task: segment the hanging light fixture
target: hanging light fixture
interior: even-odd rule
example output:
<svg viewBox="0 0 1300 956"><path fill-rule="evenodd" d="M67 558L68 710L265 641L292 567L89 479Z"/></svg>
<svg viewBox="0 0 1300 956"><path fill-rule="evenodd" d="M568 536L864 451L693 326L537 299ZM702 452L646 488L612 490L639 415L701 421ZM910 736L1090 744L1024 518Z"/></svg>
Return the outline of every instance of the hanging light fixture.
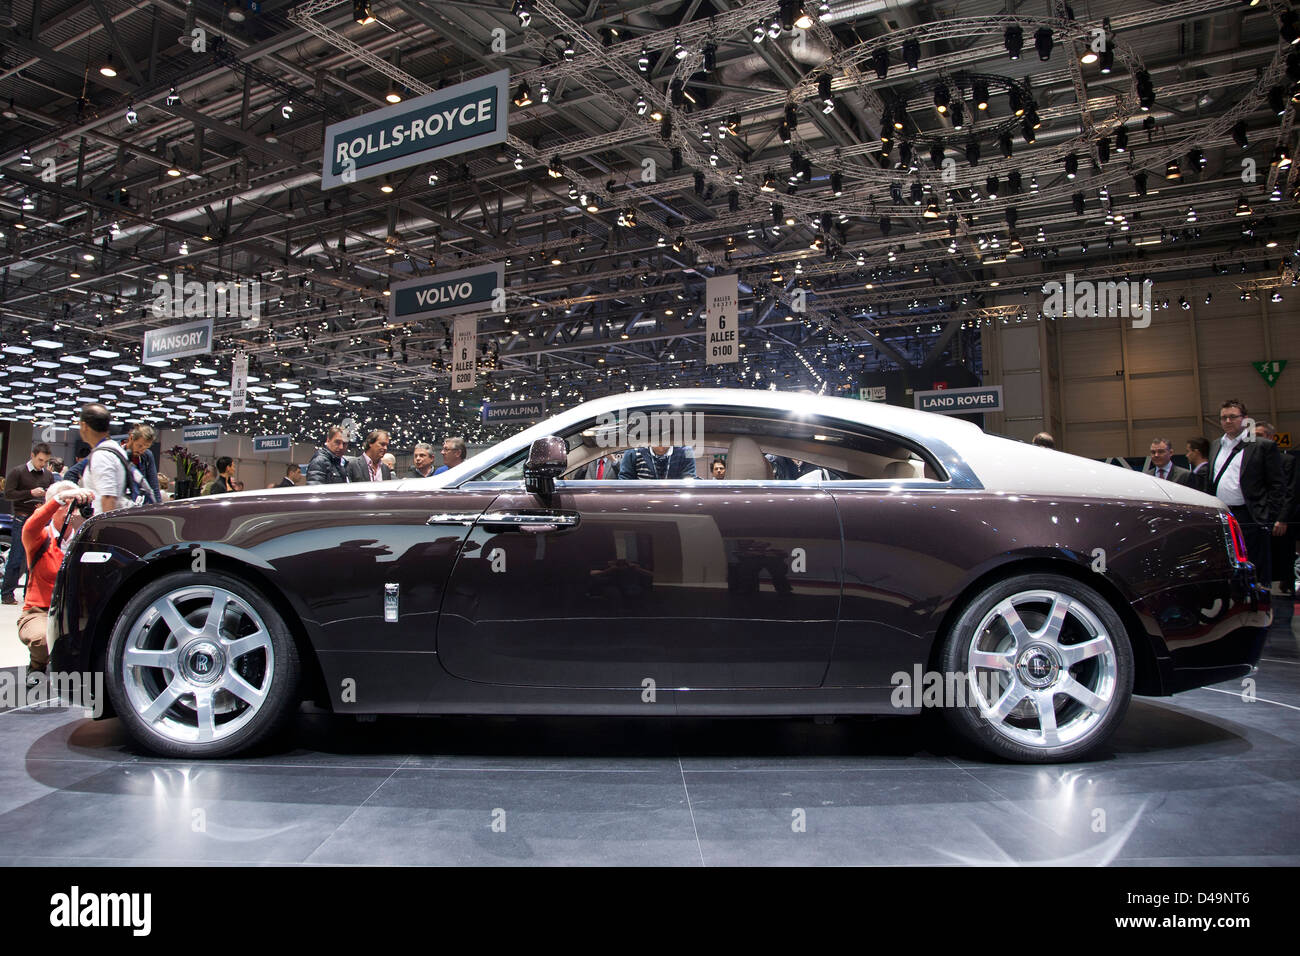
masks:
<svg viewBox="0 0 1300 956"><path fill-rule="evenodd" d="M1166 180L1171 181L1181 180L1182 176L1180 166L1177 159L1171 159L1167 162L1165 176Z"/></svg>
<svg viewBox="0 0 1300 956"><path fill-rule="evenodd" d="M1023 46L1023 31L1021 27L1017 25L1012 25L1007 27L1004 33L1004 46L1008 54L1010 60L1018 60Z"/></svg>
<svg viewBox="0 0 1300 956"><path fill-rule="evenodd" d="M118 74L113 62L112 52L109 52L104 63L99 67L99 73L106 78L115 78Z"/></svg>
<svg viewBox="0 0 1300 956"><path fill-rule="evenodd" d="M917 71L919 67L920 47L919 41L914 38L911 38L903 42L902 49L903 58L909 72L913 72Z"/></svg>
<svg viewBox="0 0 1300 956"><path fill-rule="evenodd" d="M533 101L531 94L531 90L528 83L524 81L519 86L514 96L513 101L516 107L523 108L532 105Z"/></svg>

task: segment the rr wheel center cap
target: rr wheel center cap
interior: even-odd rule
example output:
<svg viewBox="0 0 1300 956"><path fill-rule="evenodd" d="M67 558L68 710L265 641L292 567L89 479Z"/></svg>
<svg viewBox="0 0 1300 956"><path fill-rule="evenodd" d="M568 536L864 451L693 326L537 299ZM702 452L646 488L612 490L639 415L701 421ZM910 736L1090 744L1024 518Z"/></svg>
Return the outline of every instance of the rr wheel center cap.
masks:
<svg viewBox="0 0 1300 956"><path fill-rule="evenodd" d="M1019 654L1016 666L1021 681L1027 686L1035 688L1045 688L1055 683L1061 670L1061 662L1054 649L1044 645L1031 645Z"/></svg>
<svg viewBox="0 0 1300 956"><path fill-rule="evenodd" d="M224 656L220 648L212 641L202 640L188 645L180 655L180 664L184 677L191 682L201 684L209 684L218 680L225 666Z"/></svg>

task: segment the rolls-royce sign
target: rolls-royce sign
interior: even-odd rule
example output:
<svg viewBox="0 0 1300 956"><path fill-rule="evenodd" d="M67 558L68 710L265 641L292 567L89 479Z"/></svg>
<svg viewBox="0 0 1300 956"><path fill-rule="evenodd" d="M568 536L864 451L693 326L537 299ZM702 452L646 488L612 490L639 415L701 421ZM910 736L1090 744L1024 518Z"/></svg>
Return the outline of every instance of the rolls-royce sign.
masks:
<svg viewBox="0 0 1300 956"><path fill-rule="evenodd" d="M398 321L453 315L466 312L485 311L490 308L497 289L504 287L504 266L499 262L448 273L401 281L390 285L389 318Z"/></svg>
<svg viewBox="0 0 1300 956"><path fill-rule="evenodd" d="M327 189L506 141L509 72L503 70L328 126L325 130L321 188Z"/></svg>

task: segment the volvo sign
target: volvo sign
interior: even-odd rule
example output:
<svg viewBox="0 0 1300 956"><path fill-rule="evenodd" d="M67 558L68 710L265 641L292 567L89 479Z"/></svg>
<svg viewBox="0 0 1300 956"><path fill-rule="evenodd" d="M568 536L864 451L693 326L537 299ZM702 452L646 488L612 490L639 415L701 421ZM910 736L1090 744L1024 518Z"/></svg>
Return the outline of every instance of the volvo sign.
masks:
<svg viewBox="0 0 1300 956"><path fill-rule="evenodd" d="M504 289L504 265L499 262L443 274L407 280L391 284L389 302L389 319L395 321L405 321L439 317L490 309L497 289Z"/></svg>
<svg viewBox="0 0 1300 956"><path fill-rule="evenodd" d="M503 70L328 126L325 130L321 188L327 189L506 141L509 71Z"/></svg>

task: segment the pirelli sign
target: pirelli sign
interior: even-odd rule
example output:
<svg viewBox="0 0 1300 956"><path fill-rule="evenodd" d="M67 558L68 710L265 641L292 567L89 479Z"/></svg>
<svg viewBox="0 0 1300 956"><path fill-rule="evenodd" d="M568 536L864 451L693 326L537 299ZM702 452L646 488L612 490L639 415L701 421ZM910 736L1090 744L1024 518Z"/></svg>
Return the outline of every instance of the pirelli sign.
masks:
<svg viewBox="0 0 1300 956"><path fill-rule="evenodd" d="M328 126L325 130L321 188L326 189L393 172L507 140L509 72L503 70Z"/></svg>

